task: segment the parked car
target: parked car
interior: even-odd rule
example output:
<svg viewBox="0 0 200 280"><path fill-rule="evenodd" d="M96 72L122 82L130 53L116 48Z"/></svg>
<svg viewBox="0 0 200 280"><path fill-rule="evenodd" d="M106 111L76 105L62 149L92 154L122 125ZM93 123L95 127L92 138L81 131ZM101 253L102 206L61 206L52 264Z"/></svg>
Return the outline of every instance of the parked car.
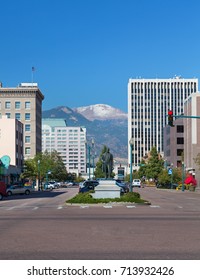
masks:
<svg viewBox="0 0 200 280"><path fill-rule="evenodd" d="M135 187L139 187L140 189L141 185L141 180L139 179L133 179L132 186Z"/></svg>
<svg viewBox="0 0 200 280"><path fill-rule="evenodd" d="M6 188L6 184L4 182L0 182L0 200L4 199L2 198L6 196L7 196Z"/></svg>
<svg viewBox="0 0 200 280"><path fill-rule="evenodd" d="M171 186L171 183L166 183L164 184L157 184L156 186L157 188L170 189L176 189L178 186L178 184L174 183L173 182Z"/></svg>
<svg viewBox="0 0 200 280"><path fill-rule="evenodd" d="M59 187L59 184L55 181L49 181L49 184L53 186L53 190L54 189Z"/></svg>
<svg viewBox="0 0 200 280"><path fill-rule="evenodd" d="M54 184L53 184L49 182L47 184L45 181L44 185L44 189L50 189L51 190L55 188Z"/></svg>
<svg viewBox="0 0 200 280"><path fill-rule="evenodd" d="M8 186L6 191L8 196L10 196L16 194L24 194L28 195L33 191L33 187L32 189L31 187L17 184L13 184L15 185Z"/></svg>
<svg viewBox="0 0 200 280"><path fill-rule="evenodd" d="M89 180L85 181L79 184L79 191L80 193L87 192L91 190L95 190L94 189L99 183L98 181L94 180Z"/></svg>
<svg viewBox="0 0 200 280"><path fill-rule="evenodd" d="M120 187L121 189L121 193L128 193L129 191L129 186L124 182L120 180L116 180L116 185Z"/></svg>

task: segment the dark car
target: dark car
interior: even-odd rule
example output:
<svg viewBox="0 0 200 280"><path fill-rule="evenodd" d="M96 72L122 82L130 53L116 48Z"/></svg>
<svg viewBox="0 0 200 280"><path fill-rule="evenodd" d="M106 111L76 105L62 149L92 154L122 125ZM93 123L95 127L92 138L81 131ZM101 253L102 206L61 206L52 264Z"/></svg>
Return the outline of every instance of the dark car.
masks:
<svg viewBox="0 0 200 280"><path fill-rule="evenodd" d="M80 193L87 192L93 190L94 190L94 189L99 183L98 181L94 180L89 180L85 181L79 184L79 191Z"/></svg>
<svg viewBox="0 0 200 280"><path fill-rule="evenodd" d="M178 186L178 184L174 183L170 184L172 183L166 183L164 184L157 184L156 186L157 188L170 189L176 189Z"/></svg>
<svg viewBox="0 0 200 280"><path fill-rule="evenodd" d="M129 186L124 182L120 180L116 180L116 185L120 187L121 189L121 193L123 194L124 193L128 193L129 191Z"/></svg>

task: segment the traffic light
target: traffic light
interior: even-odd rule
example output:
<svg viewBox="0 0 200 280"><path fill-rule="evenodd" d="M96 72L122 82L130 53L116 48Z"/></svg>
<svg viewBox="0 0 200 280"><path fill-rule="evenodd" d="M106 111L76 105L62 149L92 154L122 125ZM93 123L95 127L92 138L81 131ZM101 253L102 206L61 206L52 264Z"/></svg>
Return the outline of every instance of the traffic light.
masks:
<svg viewBox="0 0 200 280"><path fill-rule="evenodd" d="M172 127L174 127L173 122L173 112L174 111L170 110L168 112L168 125Z"/></svg>

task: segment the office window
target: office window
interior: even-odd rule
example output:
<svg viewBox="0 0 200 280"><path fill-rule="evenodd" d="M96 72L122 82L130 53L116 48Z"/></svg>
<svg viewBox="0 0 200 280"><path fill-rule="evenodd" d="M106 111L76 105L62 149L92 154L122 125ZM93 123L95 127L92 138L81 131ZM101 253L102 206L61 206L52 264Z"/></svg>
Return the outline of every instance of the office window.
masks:
<svg viewBox="0 0 200 280"><path fill-rule="evenodd" d="M25 124L25 130L26 132L30 132L31 128L30 124Z"/></svg>
<svg viewBox="0 0 200 280"><path fill-rule="evenodd" d="M8 101L6 101L5 104L5 109L10 109L11 107L11 103Z"/></svg>
<svg viewBox="0 0 200 280"><path fill-rule="evenodd" d="M25 109L30 109L30 102L28 101L26 102L25 103Z"/></svg>
<svg viewBox="0 0 200 280"><path fill-rule="evenodd" d="M30 155L31 150L30 147L26 147L25 149L25 153L26 155Z"/></svg>
<svg viewBox="0 0 200 280"><path fill-rule="evenodd" d="M183 137L179 137L178 139L177 137L177 144L184 144L184 138Z"/></svg>
<svg viewBox="0 0 200 280"><path fill-rule="evenodd" d="M25 136L25 143L30 143L30 136Z"/></svg>
<svg viewBox="0 0 200 280"><path fill-rule="evenodd" d="M18 101L16 101L15 104L15 109L20 109L21 107L21 103Z"/></svg>
<svg viewBox="0 0 200 280"><path fill-rule="evenodd" d="M15 119L20 120L21 116L20 113L15 113Z"/></svg>
<svg viewBox="0 0 200 280"><path fill-rule="evenodd" d="M11 113L6 113L7 118L10 118L11 117Z"/></svg>
<svg viewBox="0 0 200 280"><path fill-rule="evenodd" d="M184 133L184 126L182 125L177 125L177 133Z"/></svg>
<svg viewBox="0 0 200 280"><path fill-rule="evenodd" d="M25 119L26 121L30 120L30 113L25 113Z"/></svg>
<svg viewBox="0 0 200 280"><path fill-rule="evenodd" d="M177 156L182 156L183 152L183 149L177 149Z"/></svg>

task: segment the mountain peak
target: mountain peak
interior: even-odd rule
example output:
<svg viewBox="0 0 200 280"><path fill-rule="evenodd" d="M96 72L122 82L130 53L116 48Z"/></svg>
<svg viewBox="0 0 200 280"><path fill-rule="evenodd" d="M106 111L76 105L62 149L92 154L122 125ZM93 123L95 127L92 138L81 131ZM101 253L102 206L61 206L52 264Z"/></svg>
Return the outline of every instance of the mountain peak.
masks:
<svg viewBox="0 0 200 280"><path fill-rule="evenodd" d="M78 113L83 115L83 116L89 120L93 121L94 120L102 120L121 119L127 119L127 114L122 111L119 109L118 109L106 104L94 104L96 105L92 105L75 108L73 110Z"/></svg>

